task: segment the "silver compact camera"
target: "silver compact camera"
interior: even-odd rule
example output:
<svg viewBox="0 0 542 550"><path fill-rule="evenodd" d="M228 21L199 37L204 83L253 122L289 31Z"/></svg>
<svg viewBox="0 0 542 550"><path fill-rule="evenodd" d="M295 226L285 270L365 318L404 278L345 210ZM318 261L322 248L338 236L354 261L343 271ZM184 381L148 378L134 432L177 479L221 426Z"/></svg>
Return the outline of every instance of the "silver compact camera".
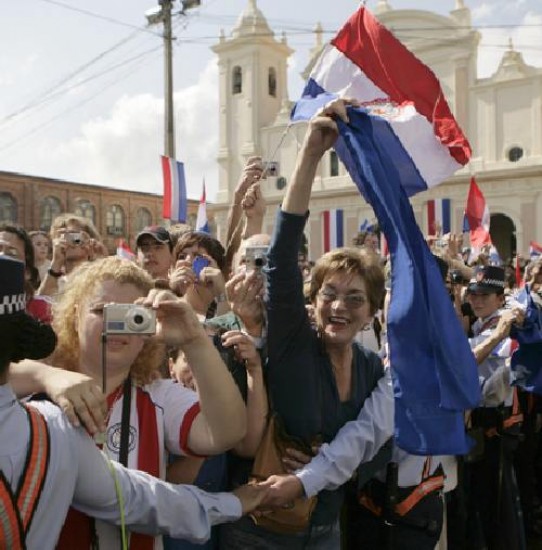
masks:
<svg viewBox="0 0 542 550"><path fill-rule="evenodd" d="M267 258L268 246L247 246L245 250L245 263L248 271L255 270L261 271L263 267L267 266Z"/></svg>
<svg viewBox="0 0 542 550"><path fill-rule="evenodd" d="M71 245L78 246L82 244L83 244L84 239L83 234L82 232L67 232L66 235L66 241Z"/></svg>
<svg viewBox="0 0 542 550"><path fill-rule="evenodd" d="M143 306L135 304L106 304L104 307L104 334L155 334L156 330L156 315L155 311Z"/></svg>

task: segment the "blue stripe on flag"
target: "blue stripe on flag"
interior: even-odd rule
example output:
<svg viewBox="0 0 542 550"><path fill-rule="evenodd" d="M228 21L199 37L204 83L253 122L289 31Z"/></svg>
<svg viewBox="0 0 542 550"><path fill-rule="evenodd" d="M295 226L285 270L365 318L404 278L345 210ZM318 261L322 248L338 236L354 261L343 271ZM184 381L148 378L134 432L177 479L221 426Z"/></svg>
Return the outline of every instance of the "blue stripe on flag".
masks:
<svg viewBox="0 0 542 550"><path fill-rule="evenodd" d="M343 211L341 208L336 211L336 247L340 247L344 246L344 232Z"/></svg>
<svg viewBox="0 0 542 550"><path fill-rule="evenodd" d="M450 199L446 198L442 200L442 234L451 233L451 203Z"/></svg>

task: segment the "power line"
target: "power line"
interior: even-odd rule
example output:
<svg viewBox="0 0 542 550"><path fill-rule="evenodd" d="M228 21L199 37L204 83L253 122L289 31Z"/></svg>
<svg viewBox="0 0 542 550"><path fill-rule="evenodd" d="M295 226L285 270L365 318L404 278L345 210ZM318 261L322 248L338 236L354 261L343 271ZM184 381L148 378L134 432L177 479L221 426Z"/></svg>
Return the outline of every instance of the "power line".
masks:
<svg viewBox="0 0 542 550"><path fill-rule="evenodd" d="M161 36L161 35L150 29L145 26L139 26L124 22L114 18L106 16L80 8L77 8L68 4L66 4L57 0L40 0L43 2L51 4L76 12L99 19L115 24L134 29L139 32L143 32L155 35L156 36Z"/></svg>
<svg viewBox="0 0 542 550"><path fill-rule="evenodd" d="M141 65L138 65L130 69L103 86L102 88L92 95L69 108L51 117L42 123L32 128L27 132L19 136L19 137L0 147L0 153L10 149L25 139L31 137L37 133L50 125L60 118L72 112L88 103L107 90L139 69ZM135 61L159 49L159 47L156 47L132 58L131 62Z"/></svg>

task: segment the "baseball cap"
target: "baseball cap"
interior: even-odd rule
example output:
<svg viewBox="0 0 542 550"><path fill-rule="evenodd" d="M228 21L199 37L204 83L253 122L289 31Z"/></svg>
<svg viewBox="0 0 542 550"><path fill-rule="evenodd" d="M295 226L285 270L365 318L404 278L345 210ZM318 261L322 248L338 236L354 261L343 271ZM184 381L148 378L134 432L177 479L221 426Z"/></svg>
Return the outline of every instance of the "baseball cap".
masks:
<svg viewBox="0 0 542 550"><path fill-rule="evenodd" d="M168 243L171 247L171 238L168 231L164 227L155 225L145 227L137 236L136 239L136 246L139 246L139 242L142 237L146 236L150 236L160 243Z"/></svg>

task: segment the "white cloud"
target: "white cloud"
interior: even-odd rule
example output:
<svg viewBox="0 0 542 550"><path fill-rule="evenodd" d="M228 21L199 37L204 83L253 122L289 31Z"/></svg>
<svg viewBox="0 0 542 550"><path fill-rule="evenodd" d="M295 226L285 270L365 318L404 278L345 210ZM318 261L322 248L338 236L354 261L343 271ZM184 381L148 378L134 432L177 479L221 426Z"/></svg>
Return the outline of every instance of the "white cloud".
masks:
<svg viewBox="0 0 542 550"><path fill-rule="evenodd" d="M514 49L521 52L526 63L535 66L541 67L542 35L539 28L542 24L542 14L533 12L526 13L518 26L509 28L491 28L481 29L482 39L480 43L478 57L478 77L489 77L496 71L504 53L508 49L509 39L513 41Z"/></svg>
<svg viewBox="0 0 542 550"><path fill-rule="evenodd" d="M159 156L163 151L163 99L150 94L142 94L134 96L122 96L107 115L87 121L81 128L78 136L55 146L43 146L37 153L36 163L40 165L40 172L52 174L57 177L125 189L159 193L163 190ZM218 184L216 160L218 141L218 83L216 63L212 61L206 66L195 85L176 91L174 97L176 121L176 137L177 159L184 161L189 197L200 198L202 177L205 177L210 200L215 194Z"/></svg>
<svg viewBox="0 0 542 550"><path fill-rule="evenodd" d="M488 18L492 16L495 10L495 3L491 4L486 2L484 2L478 6L474 7L471 11L473 21L477 22Z"/></svg>

